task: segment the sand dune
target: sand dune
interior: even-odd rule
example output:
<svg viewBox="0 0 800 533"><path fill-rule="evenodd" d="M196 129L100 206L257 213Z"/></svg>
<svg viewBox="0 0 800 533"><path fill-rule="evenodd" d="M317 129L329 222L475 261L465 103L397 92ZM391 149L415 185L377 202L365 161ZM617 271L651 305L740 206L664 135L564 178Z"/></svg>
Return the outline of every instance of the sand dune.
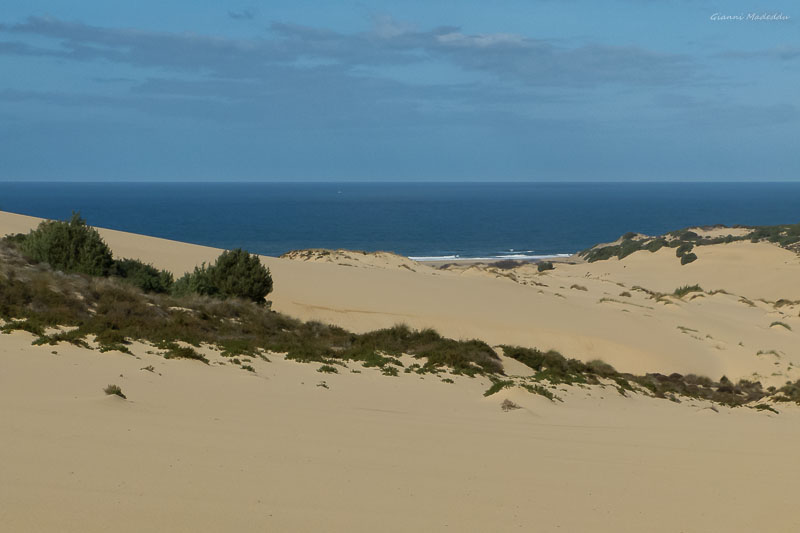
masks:
<svg viewBox="0 0 800 533"><path fill-rule="evenodd" d="M800 410L791 407L775 415L744 409L711 408L705 404L619 396L613 388L559 392L567 401L558 404L522 391L507 390L484 399L488 379L452 376L456 384L443 383L437 376L386 378L373 369L329 375L315 372L316 366L291 362L271 355L272 362L252 361L257 373L183 360L165 360L133 347L139 358L114 352L103 354L70 346L32 347L27 333L0 336L0 502L0 520L6 531L322 531L506 531L514 529L545 531L792 531L800 525L791 500L800 465L794 459L800 431ZM104 395L101 389L111 382L120 385L128 400ZM506 398L522 407L505 413L499 407Z"/></svg>
<svg viewBox="0 0 800 533"><path fill-rule="evenodd" d="M800 520L791 509L800 465L795 459L800 430L800 408L781 404L780 415L683 399L680 404L633 394L623 398L614 387L558 387L560 403L514 388L484 398L489 379L412 374L389 377L351 362L337 374L320 374L315 364L299 364L269 353L269 362L253 358L254 373L229 364L206 348L211 364L160 358L149 346L133 344L133 356L111 351L103 354L69 345L32 346L29 333L0 334L0 529L11 531L436 531L708 531L797 530ZM690 372L734 378L756 374L766 383L797 379L800 302L775 302L780 298L798 301L798 257L769 244L736 243L699 248L697 262L681 267L672 252L638 252L625 259L563 266L542 274L530 265L509 271L480 267L442 270L406 263L402 258L337 251L333 257L262 258L275 277L274 308L298 317L328 321L359 331L405 322L415 327L433 327L450 336L557 349L572 357L603 359L626 371ZM220 250L109 230L99 230L118 257L136 257L179 274L216 257ZM40 220L0 212L0 234L27 231ZM677 286L695 283L724 292L668 296ZM119 384L128 400L103 394L103 386ZM525 374L530 369L506 359L507 374ZM502 401L514 401L519 408L503 412Z"/></svg>
<svg viewBox="0 0 800 533"><path fill-rule="evenodd" d="M737 242L696 248L699 260L683 267L670 248L653 253L641 251L624 258L572 265L560 264L555 270L540 274L533 266L497 273L471 267L473 271L420 268L401 268L402 258L348 253L347 261L366 267L355 268L327 261L262 257L275 279L275 291L270 295L274 309L299 318L333 323L358 332L404 323L417 328L432 327L452 338L479 338L493 345L510 344L558 350L572 358L605 360L619 369L632 372L695 373L717 378L724 374L731 378L756 377L765 384L779 384L800 378L799 304L775 307L776 300L800 301L800 256L768 243ZM205 261L213 261L221 250L103 229L99 231L118 257L136 257L180 274ZM698 283L707 291L723 289L730 294L692 294L682 299L670 297L659 300L633 288L639 286L652 291L671 293L678 287ZM27 231L38 224L39 219L0 212L0 234ZM769 327L775 321L786 323L791 329Z"/></svg>
<svg viewBox="0 0 800 533"><path fill-rule="evenodd" d="M359 268L404 269L414 272L431 268L430 266L390 252L370 252L343 250L311 249L307 250L297 250L280 255L280 259L287 259L295 261L331 263L341 266L347 266Z"/></svg>

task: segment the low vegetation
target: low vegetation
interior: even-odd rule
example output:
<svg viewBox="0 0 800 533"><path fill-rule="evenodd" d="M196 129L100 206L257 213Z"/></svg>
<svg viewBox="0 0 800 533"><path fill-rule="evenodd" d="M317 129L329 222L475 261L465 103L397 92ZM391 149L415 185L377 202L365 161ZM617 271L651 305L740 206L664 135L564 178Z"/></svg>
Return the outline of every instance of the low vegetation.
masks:
<svg viewBox="0 0 800 533"><path fill-rule="evenodd" d="M524 383L520 385L529 392L535 394L542 396L552 401L561 400L548 389L540 384L532 384Z"/></svg>
<svg viewBox="0 0 800 533"><path fill-rule="evenodd" d="M537 372L533 377L533 381L547 381L551 383L582 384L599 384L604 380L613 382L621 394L638 389L646 391L656 397L677 400L681 397L707 400L729 406L740 406L749 405L767 399L773 401L800 402L800 381L788 382L780 389L771 388L763 389L761 382L742 379L735 384L724 375L717 381L691 374L683 375L676 373L666 375L655 373L636 375L619 372L610 365L599 361L585 363L578 360L566 358L556 351L543 352L539 350L519 347L503 346L505 355L521 362Z"/></svg>
<svg viewBox="0 0 800 533"><path fill-rule="evenodd" d="M117 384L111 384L103 389L106 395L115 395L120 397L126 400L126 397L122 390Z"/></svg>
<svg viewBox="0 0 800 533"><path fill-rule="evenodd" d="M175 342L162 341L162 342L155 342L155 346L164 350L163 357L166 359L171 359L176 358L197 360L208 364L208 361L206 357L199 353L192 346L182 346Z"/></svg>
<svg viewBox="0 0 800 533"><path fill-rule="evenodd" d="M496 261L491 263L490 266L502 270L510 270L529 264L525 261L506 259L504 260Z"/></svg>
<svg viewBox="0 0 800 533"><path fill-rule="evenodd" d="M512 380L501 380L497 379L493 380L492 384L484 393L484 397L490 396L499 392L503 389L515 385L515 382Z"/></svg>
<svg viewBox="0 0 800 533"><path fill-rule="evenodd" d="M674 296L681 298L691 293L695 292L704 293L703 288L696 284L694 285L687 285L679 287L673 292Z"/></svg>
<svg viewBox="0 0 800 533"><path fill-rule="evenodd" d="M770 242L789 249L800 250L800 223L796 224L748 227L750 231L743 235L737 236L729 235L722 237L704 237L691 230L685 229L671 232L661 236L651 237L629 232L622 236L617 244L593 247L578 253L589 262L609 259L613 257L620 259L638 251L643 251L655 252L665 247L676 248L676 254L683 266L699 259L693 251L695 247L739 241L759 242L763 241Z"/></svg>
<svg viewBox="0 0 800 533"><path fill-rule="evenodd" d="M522 408L519 405L512 401L508 399L504 399L504 400L501 404L501 409L506 412L513 410L517 410Z"/></svg>
<svg viewBox="0 0 800 533"><path fill-rule="evenodd" d="M608 377L617 373L609 364L599 361L594 361L587 363L574 359L566 358L558 352L553 350L544 352L537 349L514 346L502 346L504 355L520 362L536 371L533 380L538 381L547 381L554 384L599 383L597 377Z"/></svg>
<svg viewBox="0 0 800 533"><path fill-rule="evenodd" d="M447 367L457 374L503 374L502 364L492 348L480 341L457 341L443 337L433 330L414 330L402 325L363 334L355 334L340 328L315 322L302 322L273 311L253 298L231 297L221 298L216 295L146 292L120 278L60 272L41 262L25 256L14 241L4 240L0 242L0 316L5 322L1 331L26 330L37 336L37 344L68 342L85 347L93 340L103 348L126 351L133 340L148 342L156 347L164 357L190 359L207 362L199 349L202 344L216 346L224 356L254 356L266 352L284 353L289 358L300 361L312 361L328 364L332 361L359 361L365 366L379 367L388 375L393 375L402 364L398 358L402 354L408 354L420 360L423 372L434 372ZM256 264L237 252L214 265L233 263L246 271L256 270ZM60 333L47 335L45 329L63 326Z"/></svg>

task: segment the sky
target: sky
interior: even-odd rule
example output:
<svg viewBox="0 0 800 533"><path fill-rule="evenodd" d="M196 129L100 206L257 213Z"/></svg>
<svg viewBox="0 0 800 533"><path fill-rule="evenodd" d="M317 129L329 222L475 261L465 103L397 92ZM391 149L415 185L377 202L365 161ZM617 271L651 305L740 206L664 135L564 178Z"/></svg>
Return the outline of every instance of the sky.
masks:
<svg viewBox="0 0 800 533"><path fill-rule="evenodd" d="M274 0L257 2L188 1L3 0L0 6L0 181L800 181L800 5L794 0L717 1L695 0L457 0L349 1Z"/></svg>

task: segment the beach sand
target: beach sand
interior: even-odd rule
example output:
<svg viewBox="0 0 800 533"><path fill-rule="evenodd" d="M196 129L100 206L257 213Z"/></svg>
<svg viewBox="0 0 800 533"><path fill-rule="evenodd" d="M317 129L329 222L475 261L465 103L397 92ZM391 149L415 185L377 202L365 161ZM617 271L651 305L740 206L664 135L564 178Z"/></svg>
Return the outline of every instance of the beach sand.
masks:
<svg viewBox="0 0 800 533"><path fill-rule="evenodd" d="M794 487L800 468L795 449L800 435L800 410L790 407L777 416L742 408L712 410L705 404L620 396L613 388L560 392L566 401L558 404L522 391L507 390L484 399L488 379L455 377L455 385L412 374L391 378L366 368L359 374L320 375L314 365L288 362L274 355L271 362L254 361L256 375L234 367L208 366L192 361L165 360L133 348L140 359L114 352L102 354L70 346L32 347L28 333L0 337L0 425L4 441L0 449L0 521L5 531L415 531L708 531L797 530L800 520L794 510ZM108 383L118 384L129 400L102 394ZM523 408L504 413L499 406L508 397ZM140 369L153 364L155 373Z"/></svg>
<svg viewBox="0 0 800 533"><path fill-rule="evenodd" d="M133 346L134 357L116 352L101 353L67 345L32 347L29 333L0 335L0 529L11 531L267 531L512 531L792 531L800 527L792 496L800 468L795 449L800 435L800 407L780 404L780 415L743 408L731 409L686 399L678 403L635 395L623 398L614 387L559 387L560 403L513 388L484 398L489 379L452 376L452 385L433 375L388 377L353 363L333 376L316 372L318 365L295 363L270 354L271 362L253 360L254 374L226 364L210 352L211 364L159 358L142 345ZM443 271L393 257L353 254L341 261L262 258L274 277L273 308L299 318L323 320L360 332L403 322L415 327L434 327L446 336L558 349L568 356L609 361L622 371L693 372L713 376L758 377L765 385L798 378L799 304L775 305L776 299L800 300L800 262L795 254L772 245L747 242L698 248L698 261L682 267L672 251L638 252L625 259L560 266L542 275L532 266L510 272L475 266ZM99 230L118 257L136 257L179 274L216 257L220 250L109 230ZM679 285L695 284L728 292L655 299L633 286L670 293ZM27 231L39 220L0 212L0 234ZM129 399L104 395L103 387L118 384ZM505 413L499 406L506 398L522 407ZM511 361L505 368L510 375L523 370ZM792 329L769 325L779 320Z"/></svg>

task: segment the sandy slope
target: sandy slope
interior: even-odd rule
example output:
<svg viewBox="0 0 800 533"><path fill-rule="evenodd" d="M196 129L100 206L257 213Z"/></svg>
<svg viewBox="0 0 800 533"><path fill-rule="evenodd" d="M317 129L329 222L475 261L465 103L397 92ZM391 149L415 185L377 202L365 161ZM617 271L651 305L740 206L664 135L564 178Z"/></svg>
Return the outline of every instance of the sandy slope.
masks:
<svg viewBox="0 0 800 533"><path fill-rule="evenodd" d="M800 525L793 498L800 467L795 451L800 434L800 408L782 405L780 415L746 409L711 408L708 404L620 396L614 388L562 389L560 404L515 388L484 399L487 379L452 376L454 385L432 375L387 377L354 364L332 376L270 354L271 362L254 359L255 374L229 364L209 351L212 364L159 358L148 346L133 344L134 357L112 351L104 354L67 345L34 347L28 333L0 336L0 531L448 531L795 531ZM627 371L688 371L737 377L756 372L777 383L796 376L800 304L777 306L757 299L798 298L798 258L773 246L745 244L699 249L697 263L681 268L673 255L637 253L624 260L565 266L540 276L531 266L509 273L484 269L440 271L425 266L411 271L401 259L348 257L341 262L263 258L275 277L274 307L296 316L330 321L361 331L402 321L418 327L433 326L448 335L559 349L570 356L600 357ZM137 257L180 273L217 256L220 250L101 229L117 256ZM655 300L631 287L638 285L665 292L694 281L732 293ZM28 231L38 220L0 212L0 233ZM101 389L112 382L121 386L129 400L105 395ZM498 407L507 398L523 408L505 413ZM522 373L525 367L507 362L507 373ZM793 330L770 324L780 319Z"/></svg>
<svg viewBox="0 0 800 533"><path fill-rule="evenodd" d="M136 358L115 352L103 354L70 346L32 347L27 333L0 336L0 522L4 531L511 531L793 531L800 526L794 507L794 488L800 465L794 458L800 433L800 409L787 407L779 416L743 409L713 411L705 405L619 396L613 388L560 392L567 402L558 404L522 391L505 391L484 399L487 380L456 377L453 385L432 376L385 377L365 368L361 373L319 374L315 366L288 362L274 355L271 362L254 361L255 375L235 367L159 358L134 345ZM102 394L108 383L120 384L128 400ZM504 413L498 404L508 397L524 408ZM329 389L316 386L325 379ZM156 372L140 370L150 364Z"/></svg>
<svg viewBox="0 0 800 533"><path fill-rule="evenodd" d="M540 275L533 266L499 273L478 269L443 271L423 266L414 270L391 254L389 258L368 256L359 264L381 268L355 268L358 253L350 253L345 264L328 261L262 258L274 275L275 291L271 296L275 309L303 319L323 320L360 332L404 322L417 328L432 327L453 338L480 338L492 344L516 344L554 350L586 360L598 358L630 372L695 373L712 376L756 377L766 384L781 384L788 379L800 379L800 304L777 307L772 303L779 299L800 300L800 256L773 245L739 242L697 248L698 261L682 267L672 250L664 249L656 253L638 252L621 261L616 259L588 264L559 265L556 270ZM179 274L204 261L212 261L220 250L109 230L100 231L117 256L137 257ZM725 289L729 294L704 295L700 298L654 300L634 286L670 293L679 286L696 283L708 290ZM0 234L27 231L40 221L34 218L0 212ZM769 325L780 321L792 329Z"/></svg>

